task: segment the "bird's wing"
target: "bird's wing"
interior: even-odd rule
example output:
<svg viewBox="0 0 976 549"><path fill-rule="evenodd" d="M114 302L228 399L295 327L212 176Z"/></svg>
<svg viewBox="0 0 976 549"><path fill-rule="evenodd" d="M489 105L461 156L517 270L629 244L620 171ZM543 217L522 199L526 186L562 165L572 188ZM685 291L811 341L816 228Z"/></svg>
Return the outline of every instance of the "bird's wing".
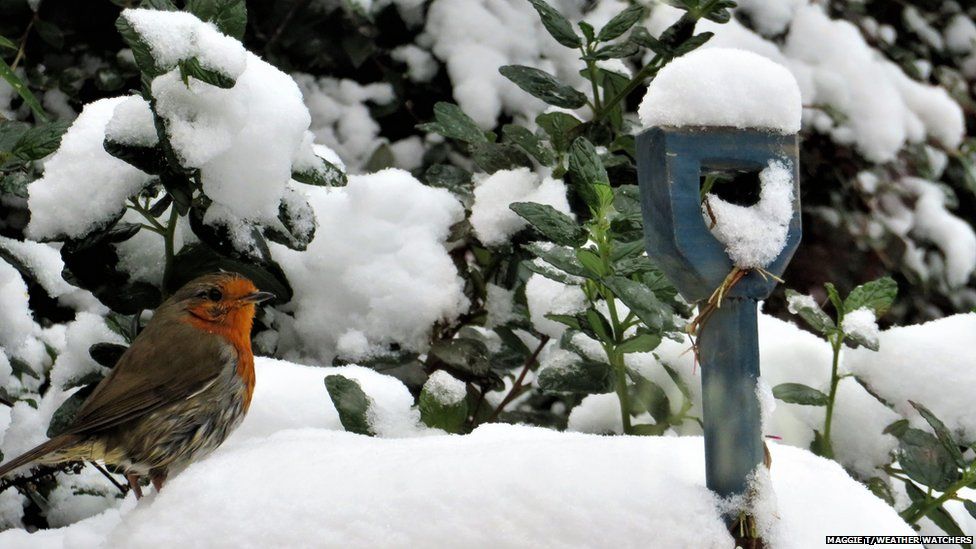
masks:
<svg viewBox="0 0 976 549"><path fill-rule="evenodd" d="M156 324L152 320L123 355L110 373L96 388L80 409L67 433L89 433L115 426L139 417L167 404L184 399L212 383L224 368L230 367L237 361L236 350L219 336L207 333L181 321L160 319Z"/></svg>

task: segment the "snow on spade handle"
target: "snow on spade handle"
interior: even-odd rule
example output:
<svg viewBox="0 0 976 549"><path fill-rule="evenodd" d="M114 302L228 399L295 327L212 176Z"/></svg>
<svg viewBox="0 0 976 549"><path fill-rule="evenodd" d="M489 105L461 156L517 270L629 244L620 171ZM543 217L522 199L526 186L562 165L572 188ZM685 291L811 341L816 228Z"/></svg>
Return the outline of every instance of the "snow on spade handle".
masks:
<svg viewBox="0 0 976 549"><path fill-rule="evenodd" d="M771 293L801 240L798 182L798 131L801 108L797 84L787 69L754 54L735 50L705 49L678 59L664 68L650 86L640 110L644 123L653 125L637 136L638 171L647 252L688 301L714 305L698 325L697 353L701 363L707 486L722 497L741 495L747 490L747 478L764 460L760 405L756 392L759 369L757 303ZM702 196L701 174L715 172L758 172L761 183L761 201L749 207L729 204L711 195ZM728 215L705 221L702 203L714 197ZM714 297L718 288L724 289L717 302ZM737 275L730 287L731 273Z"/></svg>

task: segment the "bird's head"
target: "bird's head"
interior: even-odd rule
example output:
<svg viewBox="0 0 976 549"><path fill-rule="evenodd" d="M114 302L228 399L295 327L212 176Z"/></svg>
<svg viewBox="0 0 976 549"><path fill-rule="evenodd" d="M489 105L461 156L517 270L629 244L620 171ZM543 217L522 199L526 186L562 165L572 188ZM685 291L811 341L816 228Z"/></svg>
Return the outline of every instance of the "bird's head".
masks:
<svg viewBox="0 0 976 549"><path fill-rule="evenodd" d="M260 291L250 280L236 273L220 272L199 277L186 284L173 295L169 301L187 316L186 320L208 331L249 335L255 312L255 305L274 298L274 294Z"/></svg>

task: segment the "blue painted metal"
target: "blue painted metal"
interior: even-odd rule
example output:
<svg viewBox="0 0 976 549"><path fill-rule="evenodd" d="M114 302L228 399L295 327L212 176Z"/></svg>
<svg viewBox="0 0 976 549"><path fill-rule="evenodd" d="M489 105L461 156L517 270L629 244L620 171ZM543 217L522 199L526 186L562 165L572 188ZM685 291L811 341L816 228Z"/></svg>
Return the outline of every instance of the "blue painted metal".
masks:
<svg viewBox="0 0 976 549"><path fill-rule="evenodd" d="M708 299L734 267L724 247L709 231L701 211L700 181L703 170L734 170L761 171L772 160L788 160L794 168L795 196L794 210L784 250L766 269L777 277L782 274L796 249L801 237L797 136L727 128L651 128L637 136L637 157L646 247L649 257L657 263L687 301L696 302ZM755 390L759 371L757 301L768 297L777 283L753 271L736 284L701 329L698 345L702 371L703 405L707 486L722 497L740 494L745 490L747 477L763 459L760 410Z"/></svg>

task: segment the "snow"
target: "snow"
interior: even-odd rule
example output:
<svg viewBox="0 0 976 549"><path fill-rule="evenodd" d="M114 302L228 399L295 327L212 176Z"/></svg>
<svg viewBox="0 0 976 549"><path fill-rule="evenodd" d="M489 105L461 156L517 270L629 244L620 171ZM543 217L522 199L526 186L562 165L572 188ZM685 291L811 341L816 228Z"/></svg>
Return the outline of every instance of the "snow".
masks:
<svg viewBox="0 0 976 549"><path fill-rule="evenodd" d="M116 106L114 113L106 128L105 134L107 139L114 142L143 147L155 147L158 143L158 137L151 108L146 100L138 96L130 96Z"/></svg>
<svg viewBox="0 0 976 549"><path fill-rule="evenodd" d="M581 288L575 285L567 285L550 279L538 274L533 274L526 283L525 294L532 324L539 332L555 339L559 338L566 329L565 325L546 318L545 315L550 313L561 314L574 314L583 310L586 304L586 298Z"/></svg>
<svg viewBox="0 0 976 549"><path fill-rule="evenodd" d="M618 396L613 392L600 394L591 394L584 397L580 403L571 410L568 420L567 430L575 432L601 435L610 434L622 434L621 410Z"/></svg>
<svg viewBox="0 0 976 549"><path fill-rule="evenodd" d="M452 85L454 100L483 129L493 129L502 113L517 113L531 119L545 107L541 101L524 92L500 74L496 69L502 65L517 64L532 66L552 73L562 82L579 87L585 82L579 74L578 52L561 46L544 29L535 10L525 0L436 0L430 4L423 33L417 38L418 45L431 51L445 66ZM593 16L577 17L571 12L580 10L569 2L557 2L571 20L588 20Z"/></svg>
<svg viewBox="0 0 976 549"><path fill-rule="evenodd" d="M955 14L946 27L944 33L946 45L949 51L955 54L967 54L973 50L976 45L976 25L970 18L963 14Z"/></svg>
<svg viewBox="0 0 976 549"><path fill-rule="evenodd" d="M794 199L793 192L794 187L792 163L788 161L774 161L770 162L759 174L761 188L759 202L748 207L726 202L710 192L706 197L706 202L702 207L704 218L714 236L726 246L727 253L735 265L741 268L763 268L777 258L785 245L790 222L793 216ZM710 224L714 216L714 225ZM718 185L727 184L719 181Z"/></svg>
<svg viewBox="0 0 976 549"><path fill-rule="evenodd" d="M107 373L107 368L101 366L92 359L89 353L89 348L96 343L124 343L124 339L119 335L108 328L103 318L97 315L82 312L77 314L74 320L67 325L65 336L65 347L61 349L50 373L50 379L53 385L64 390L87 375L97 373Z"/></svg>
<svg viewBox="0 0 976 549"><path fill-rule="evenodd" d="M970 225L962 219L953 215L946 210L945 204L946 196L940 187L933 183L922 179L905 177L901 182L918 197L915 207L912 231L918 238L932 242L942 250L945 264L944 268L946 279L950 286L964 286L976 267L976 235Z"/></svg>
<svg viewBox="0 0 976 549"><path fill-rule="evenodd" d="M91 230L112 221L123 212L126 199L143 189L150 181L150 176L127 163L108 154L103 147L106 127L116 107L128 99L120 97L95 101L86 106L64 135L60 147L44 164L44 176L28 185L28 206L32 214L27 235L38 240L82 236Z"/></svg>
<svg viewBox="0 0 976 549"><path fill-rule="evenodd" d="M165 120L167 134L179 159L185 167L199 168L203 191L215 202L225 206L232 215L245 220L270 220L277 216L279 202L291 177L293 160L305 142L305 134L309 127L310 116L298 87L293 79L251 53L246 53L246 66L232 89L222 89L191 78L189 86L183 83L177 69L154 79L151 87L158 115Z"/></svg>
<svg viewBox="0 0 976 549"><path fill-rule="evenodd" d="M976 441L976 417L972 412L972 396L976 390L976 355L971 351L972 336L976 331L976 313L956 315L917 325L891 328L880 333L880 351L875 353L865 349L850 350L845 360L851 372L859 376L883 398L894 405L896 411L907 417L918 419L917 414L907 401L911 400L924 404L966 443Z"/></svg>
<svg viewBox="0 0 976 549"><path fill-rule="evenodd" d="M394 342L409 350L425 351L430 328L435 322L456 318L467 306L462 282L445 246L450 227L463 218L463 208L448 191L425 186L404 170L388 169L370 175L350 176L347 187L325 188L296 184L308 197L318 223L317 235L305 252L297 252L276 244L271 245L274 256L282 266L295 292L295 296L287 307L295 314L294 326L288 328L301 340L291 355L314 358L328 364L336 355L338 342L346 332L357 331L365 335L371 350L380 350Z"/></svg>
<svg viewBox="0 0 976 549"><path fill-rule="evenodd" d="M33 318L28 305L28 297L27 287L17 270L2 259L0 259L0 327L0 352L4 347L11 351L19 347L32 332L34 325Z"/></svg>
<svg viewBox="0 0 976 549"><path fill-rule="evenodd" d="M20 241L0 236L0 248L8 252L29 269L42 288L52 297L59 297L77 290L67 282L60 276L65 266L58 250L50 245L27 240Z"/></svg>
<svg viewBox="0 0 976 549"><path fill-rule="evenodd" d="M879 337L879 330L876 316L873 310L862 306L861 308L845 313L842 323L841 328L845 334L851 334L869 342L877 342Z"/></svg>
<svg viewBox="0 0 976 549"><path fill-rule="evenodd" d="M800 90L795 78L789 70L765 57L746 50L719 48L703 48L684 55L665 66L650 84L638 111L641 121L645 127L660 126L682 127L687 126L726 126L738 128L762 128L785 134L796 133L800 130L802 108Z"/></svg>
<svg viewBox="0 0 976 549"><path fill-rule="evenodd" d="M234 547L290 546L405 547L472 546L523 547L528 540L540 547L643 546L649 538L662 547L730 547L732 541L724 525L720 503L704 486L702 438L604 437L506 425L488 425L465 437L441 436L397 440L379 439L314 428L289 430L218 453L169 481L161 494L66 528L32 536L19 529L0 534L4 547L63 547L82 536L91 545L138 547L195 546L208 541ZM845 474L839 466L800 450L772 444L771 484L776 494L776 516L762 517L777 548L806 547L832 533L906 535L914 533L891 508ZM288 467L266 467L275 462L288 462Z"/></svg>
<svg viewBox="0 0 976 549"><path fill-rule="evenodd" d="M467 391L465 383L452 376L444 370L439 370L432 373L424 385L423 391L433 396L436 401L445 405L454 405L459 403L467 397Z"/></svg>
<svg viewBox="0 0 976 549"><path fill-rule="evenodd" d="M799 6L803 5L804 0L737 0L737 13L746 13L757 30L764 36L773 36L783 33L787 28Z"/></svg>
<svg viewBox="0 0 976 549"><path fill-rule="evenodd" d="M148 46L158 68L167 70L176 66L178 62L196 58L203 68L218 72L230 78L237 78L245 69L245 51L240 42L219 32L213 25L204 23L195 16L187 12L144 9L127 9L122 12L122 16L139 35Z"/></svg>
<svg viewBox="0 0 976 549"><path fill-rule="evenodd" d="M311 115L311 131L316 135L316 140L334 150L352 173L359 172L383 140L379 135L380 125L371 117L369 104L386 105L393 101L395 96L391 85L387 83L374 83L363 85L353 80L321 77L298 73L293 75L300 89Z"/></svg>
<svg viewBox="0 0 976 549"><path fill-rule="evenodd" d="M428 82L438 73L439 66L429 51L423 49L413 44L407 44L393 49L390 56L395 60L405 63L408 68L407 74L411 81L419 83Z"/></svg>
<svg viewBox="0 0 976 549"><path fill-rule="evenodd" d="M789 312L796 315L801 309L810 308L816 309L820 307L812 296L803 294L793 294L787 299Z"/></svg>
<svg viewBox="0 0 976 549"><path fill-rule="evenodd" d="M538 176L527 168L518 168L513 170L500 170L490 175L481 174L475 177L474 199L469 220L479 240L487 246L498 246L506 244L514 234L525 228L529 223L512 211L509 206L516 202L531 202L549 205L564 213L572 215L566 196L566 186L562 181L547 177L541 180Z"/></svg>

